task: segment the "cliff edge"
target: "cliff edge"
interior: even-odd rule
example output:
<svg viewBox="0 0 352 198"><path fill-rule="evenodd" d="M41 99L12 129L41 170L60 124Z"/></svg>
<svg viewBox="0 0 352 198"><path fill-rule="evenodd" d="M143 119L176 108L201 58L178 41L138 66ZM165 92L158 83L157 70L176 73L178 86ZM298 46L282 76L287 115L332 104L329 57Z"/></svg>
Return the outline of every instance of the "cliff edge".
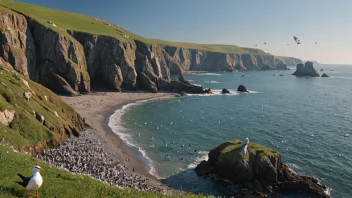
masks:
<svg viewBox="0 0 352 198"><path fill-rule="evenodd" d="M269 67L273 69L287 69L283 62L277 63L275 57L258 49L245 48L227 45L205 45L189 43L181 43L158 40L141 37L108 22L92 17L50 9L25 3L0 0L0 56L16 70L26 76L58 93L66 95L76 95L80 93L88 93L94 84L101 84L112 90L120 91L122 88L132 90L140 89L151 90L155 92L160 90L157 85L151 89L156 82L165 81L164 85L172 84L170 75L182 75L188 71L206 71L210 72L246 70L264 70ZM171 90L172 86L166 89Z"/></svg>

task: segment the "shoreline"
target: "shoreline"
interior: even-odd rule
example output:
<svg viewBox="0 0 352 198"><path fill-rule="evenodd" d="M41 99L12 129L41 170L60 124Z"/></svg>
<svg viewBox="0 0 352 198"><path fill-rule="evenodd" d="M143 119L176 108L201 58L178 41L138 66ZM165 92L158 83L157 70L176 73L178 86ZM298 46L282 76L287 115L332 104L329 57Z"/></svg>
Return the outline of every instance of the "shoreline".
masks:
<svg viewBox="0 0 352 198"><path fill-rule="evenodd" d="M142 154L126 142L109 127L110 118L117 110L121 110L125 105L132 104L141 101L154 99L171 98L176 96L176 94L168 93L145 93L141 92L127 93L105 92L92 92L91 94L73 97L60 96L61 98L79 113L83 117L91 130L95 132L92 134L103 143L105 150L113 155L118 160L126 166L126 172L132 174L137 174L148 178L148 185L152 187L163 187L165 191L169 190L156 176L152 175L148 169L147 164L142 161Z"/></svg>

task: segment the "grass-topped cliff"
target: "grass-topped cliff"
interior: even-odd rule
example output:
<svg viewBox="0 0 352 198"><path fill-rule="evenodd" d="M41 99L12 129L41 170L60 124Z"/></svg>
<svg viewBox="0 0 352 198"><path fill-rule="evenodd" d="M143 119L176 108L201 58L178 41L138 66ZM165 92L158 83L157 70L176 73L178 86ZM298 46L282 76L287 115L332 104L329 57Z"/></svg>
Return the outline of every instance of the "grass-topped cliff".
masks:
<svg viewBox="0 0 352 198"><path fill-rule="evenodd" d="M138 40L150 44L170 45L171 46L217 52L222 52L243 54L248 53L262 55L269 55L260 49L248 48L244 48L233 45L204 44L187 43L166 41L164 40L146 38L135 34L111 23L90 16L50 9L43 7L25 3L11 1L9 0L1 0L0 4L11 9L24 14L38 21L44 25L64 34L66 30L71 30L99 35L102 35L114 37L122 41L133 40ZM57 28L47 23L51 21L57 25Z"/></svg>
<svg viewBox="0 0 352 198"><path fill-rule="evenodd" d="M222 162L231 163L228 165L233 166L235 166L237 162L241 159L243 159L249 162L249 163L253 163L254 158L250 158L249 155L242 155L241 152L242 147L243 143L239 141L229 141L220 145L218 148L220 151L218 158L218 162ZM254 143L250 143L248 146L248 150L255 153L257 157L263 158L264 159L268 159L268 156L278 156L279 154L278 152L271 149Z"/></svg>
<svg viewBox="0 0 352 198"><path fill-rule="evenodd" d="M149 90L148 87L156 87L162 81L170 81L172 75L181 75L189 71L201 71L216 72L246 70L285 69L287 66L278 65L274 56L259 49L241 47L233 45L205 44L174 42L156 39L150 39L137 35L109 22L89 16L50 9L40 6L7 0L0 0L0 31L3 35L0 39L0 45L4 50L0 51L0 56L14 68L34 81L39 83L58 93L69 95L75 95L79 92L84 93L90 92L91 85L98 84L103 84L108 88L115 90L127 89L131 90L142 89ZM166 82L166 90L175 89Z"/></svg>
<svg viewBox="0 0 352 198"><path fill-rule="evenodd" d="M46 88L38 84L33 82L24 76L16 72L11 68L7 68L0 66L0 141L12 145L17 149L30 150L28 149L40 150L46 147L52 147L58 145L68 137L72 135L77 135L79 130L83 128L83 122L79 115L68 105L52 92ZM24 93L31 95L30 99L26 100Z"/></svg>

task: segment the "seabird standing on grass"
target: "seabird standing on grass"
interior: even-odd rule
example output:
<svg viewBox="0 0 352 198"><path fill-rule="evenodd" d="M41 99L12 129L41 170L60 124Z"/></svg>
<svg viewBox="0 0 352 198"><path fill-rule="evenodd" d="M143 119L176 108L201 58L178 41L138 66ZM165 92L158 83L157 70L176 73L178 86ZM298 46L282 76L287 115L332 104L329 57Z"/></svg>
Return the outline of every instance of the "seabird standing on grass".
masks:
<svg viewBox="0 0 352 198"><path fill-rule="evenodd" d="M32 176L30 177L26 177L20 174L16 174L23 180L20 182L15 182L17 183L25 188L26 190L31 191L36 191L36 194L30 195L28 196L31 197L39 197L38 190L41 186L43 182L43 179L40 173L43 169L40 166L36 165L38 166L34 166L32 170Z"/></svg>

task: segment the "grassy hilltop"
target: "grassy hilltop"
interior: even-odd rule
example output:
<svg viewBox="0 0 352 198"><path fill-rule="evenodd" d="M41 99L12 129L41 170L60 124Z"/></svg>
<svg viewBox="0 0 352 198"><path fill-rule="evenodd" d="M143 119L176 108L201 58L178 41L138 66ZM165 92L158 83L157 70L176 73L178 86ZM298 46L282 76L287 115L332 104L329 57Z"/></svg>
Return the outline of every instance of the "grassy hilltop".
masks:
<svg viewBox="0 0 352 198"><path fill-rule="evenodd" d="M30 17L44 25L64 35L68 36L67 30L90 33L96 35L103 35L117 38L122 41L132 40L136 40L151 44L169 45L171 46L208 51L217 52L244 54L271 55L259 49L251 48L245 48L234 45L205 44L174 42L156 39L145 38L135 34L109 22L85 15L73 13L50 9L43 7L25 3L11 1L9 0L0 0L0 4L2 7L0 10L4 10L6 7ZM56 24L56 27L48 23L49 20Z"/></svg>

